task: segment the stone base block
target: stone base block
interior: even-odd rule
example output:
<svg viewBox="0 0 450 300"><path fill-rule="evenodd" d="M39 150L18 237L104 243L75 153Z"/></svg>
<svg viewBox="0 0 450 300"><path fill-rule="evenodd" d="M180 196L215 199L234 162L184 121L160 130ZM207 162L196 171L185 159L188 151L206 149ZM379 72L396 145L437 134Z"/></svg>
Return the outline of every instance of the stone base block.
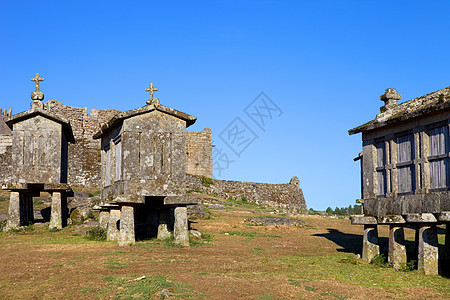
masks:
<svg viewBox="0 0 450 300"><path fill-rule="evenodd" d="M406 248L405 244L404 235L404 230L403 226L400 226L396 224L390 224L389 240L388 261L395 268L400 268L405 266L407 262Z"/></svg>
<svg viewBox="0 0 450 300"><path fill-rule="evenodd" d="M362 253L362 259L367 262L370 262L374 257L380 253L380 249L378 244L378 240L377 225L370 224L366 224L365 226L364 224L363 246Z"/></svg>
<svg viewBox="0 0 450 300"><path fill-rule="evenodd" d="M124 205L121 209L120 223L119 246L122 246L131 245L135 243L135 228L134 207L132 206Z"/></svg>
<svg viewBox="0 0 450 300"><path fill-rule="evenodd" d="M189 234L188 229L187 208L185 207L176 207L174 211L175 218L174 227L174 240L175 244L178 244L184 246L189 246Z"/></svg>
<svg viewBox="0 0 450 300"><path fill-rule="evenodd" d="M110 211L110 215L108 223L107 234L107 240L110 241L118 241L119 239L119 233L120 219L121 211L118 209L111 209Z"/></svg>
<svg viewBox="0 0 450 300"><path fill-rule="evenodd" d="M418 271L427 275L437 275L439 271L438 264L438 245L437 232L436 225L432 224L420 224L419 227L418 253Z"/></svg>

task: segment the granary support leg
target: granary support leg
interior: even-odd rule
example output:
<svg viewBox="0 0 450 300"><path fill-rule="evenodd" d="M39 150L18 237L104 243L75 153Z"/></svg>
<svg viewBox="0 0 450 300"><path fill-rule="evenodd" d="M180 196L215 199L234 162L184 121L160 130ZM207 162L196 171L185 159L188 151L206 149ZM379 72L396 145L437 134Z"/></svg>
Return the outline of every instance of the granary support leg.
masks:
<svg viewBox="0 0 450 300"><path fill-rule="evenodd" d="M135 225L134 206L128 205L124 205L121 207L120 224L119 246L131 245L135 243Z"/></svg>
<svg viewBox="0 0 450 300"><path fill-rule="evenodd" d="M388 261L395 268L400 268L405 266L407 262L406 248L405 244L404 235L404 229L402 225L396 224L390 224L389 240Z"/></svg>
<svg viewBox="0 0 450 300"><path fill-rule="evenodd" d="M63 216L62 218L63 212L63 197L66 197L60 192L52 192L51 195L52 202L51 205L51 213L50 220L49 229L62 229L63 221L62 223Z"/></svg>
<svg viewBox="0 0 450 300"><path fill-rule="evenodd" d="M110 241L118 241L119 239L119 232L118 223L120 219L121 214L121 210L117 208L115 208L110 210L110 216L108 221L107 234L107 240Z"/></svg>
<svg viewBox="0 0 450 300"><path fill-rule="evenodd" d="M367 262L370 262L374 257L380 253L380 250L378 242L378 238L377 225L375 224L365 224L364 227L363 242L362 259Z"/></svg>
<svg viewBox="0 0 450 300"><path fill-rule="evenodd" d="M9 216L6 227L7 230L14 229L16 229L20 227L20 193L18 192L14 192L14 191L10 193L10 198L9 209L8 214L9 212Z"/></svg>
<svg viewBox="0 0 450 300"><path fill-rule="evenodd" d="M108 227L109 218L110 214L109 211L105 210L101 210L99 214L99 226L102 228L106 230Z"/></svg>
<svg viewBox="0 0 450 300"><path fill-rule="evenodd" d="M175 244L178 244L184 246L189 246L189 234L188 229L187 208L185 207L176 207L174 211L175 222L174 223L174 240Z"/></svg>
<svg viewBox="0 0 450 300"><path fill-rule="evenodd" d="M437 229L435 224L420 223L419 228L418 251L418 271L423 273L426 275L437 275L439 270L438 265L438 248Z"/></svg>
<svg viewBox="0 0 450 300"><path fill-rule="evenodd" d="M169 238L170 238L170 234L169 225L172 218L171 217L171 209L167 207L163 207L160 211L159 217L159 221L157 237L158 239L163 240Z"/></svg>

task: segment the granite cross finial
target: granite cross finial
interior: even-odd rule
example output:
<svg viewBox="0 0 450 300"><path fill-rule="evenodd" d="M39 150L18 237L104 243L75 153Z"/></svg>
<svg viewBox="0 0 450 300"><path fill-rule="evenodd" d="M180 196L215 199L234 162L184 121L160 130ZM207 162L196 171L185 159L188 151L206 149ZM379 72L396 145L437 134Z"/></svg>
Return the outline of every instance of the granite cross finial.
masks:
<svg viewBox="0 0 450 300"><path fill-rule="evenodd" d="M158 88L154 88L153 85L153 83L150 83L150 88L146 88L146 91L150 92L150 98L151 99L147 100L147 104L159 103L159 99L157 98L153 98L153 93L154 91L158 91Z"/></svg>
<svg viewBox="0 0 450 300"><path fill-rule="evenodd" d="M40 78L38 73L35 74L37 75L33 78L31 78L31 81L35 81L36 83L36 91L31 93L31 96L32 100L37 101L41 101L44 99L44 95L43 93L39 91L39 87L40 81L44 81L44 78Z"/></svg>
<svg viewBox="0 0 450 300"><path fill-rule="evenodd" d="M39 92L39 83L40 81L44 81L44 78L40 78L38 73L35 74L37 75L33 78L31 78L31 81L35 81L36 83L36 92Z"/></svg>
<svg viewBox="0 0 450 300"><path fill-rule="evenodd" d="M382 107L380 109L381 112L388 110L397 105L397 100L401 99L402 97L402 95L397 93L396 89L392 88L387 88L389 89L386 89L384 94L380 96L380 100L384 101L385 103L386 104Z"/></svg>

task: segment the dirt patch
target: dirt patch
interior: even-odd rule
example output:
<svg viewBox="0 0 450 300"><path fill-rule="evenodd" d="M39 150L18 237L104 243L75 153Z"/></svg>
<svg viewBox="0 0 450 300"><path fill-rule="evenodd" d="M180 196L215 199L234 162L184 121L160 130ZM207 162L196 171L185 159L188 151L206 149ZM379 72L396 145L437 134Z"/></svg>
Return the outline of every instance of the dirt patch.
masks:
<svg viewBox="0 0 450 300"><path fill-rule="evenodd" d="M48 232L44 226L20 235L0 235L0 283L1 297L6 299L25 298L63 298L67 299L94 298L144 298L152 294L157 299L165 295L166 299L184 298L233 299L301 299L305 298L330 299L359 299L382 298L405 299L444 299L450 297L448 278L422 276L415 271L402 274L391 269L372 266L355 258L361 249L363 226L351 226L350 221L313 216L297 217L309 225L304 227L286 226L256 226L243 222L246 217L268 217L268 211L258 207L242 206L227 207L227 209L210 209L211 219L199 219L192 222L191 227L209 237L209 241L183 249L160 241L144 241L130 247L120 247L114 242L89 241L76 234L72 225L59 232ZM382 239L387 237L387 229L379 226ZM414 239L413 230L406 230L406 239ZM138 281L132 280L143 276L146 278Z"/></svg>

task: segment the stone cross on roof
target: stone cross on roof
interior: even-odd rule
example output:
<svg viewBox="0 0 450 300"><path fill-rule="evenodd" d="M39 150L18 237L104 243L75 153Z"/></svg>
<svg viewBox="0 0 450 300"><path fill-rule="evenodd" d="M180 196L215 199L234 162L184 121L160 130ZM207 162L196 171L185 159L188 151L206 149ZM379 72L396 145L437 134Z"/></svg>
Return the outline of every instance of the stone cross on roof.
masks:
<svg viewBox="0 0 450 300"><path fill-rule="evenodd" d="M379 109L381 110L379 111L383 112L388 110L396 106L397 104L397 100L401 99L402 95L397 93L396 89L392 88L387 88L389 89L386 89L384 94L380 96L380 100L384 101L385 103L385 105Z"/></svg>
<svg viewBox="0 0 450 300"><path fill-rule="evenodd" d="M146 91L150 92L150 98L151 99L147 100L147 104L159 103L159 99L157 98L153 98L153 93L154 91L158 91L158 88L154 88L153 85L153 83L150 83L150 88L146 88Z"/></svg>
<svg viewBox="0 0 450 300"><path fill-rule="evenodd" d="M37 75L33 78L31 78L31 81L35 81L36 83L36 91L31 93L31 97L33 101L32 105L38 105L38 107L39 107L43 106L41 105L42 103L39 104L38 102L42 101L44 99L44 95L43 93L39 91L39 85L40 81L44 81L44 78L40 78L38 73L35 74Z"/></svg>
<svg viewBox="0 0 450 300"><path fill-rule="evenodd" d="M44 81L44 78L40 78L38 73L35 74L37 75L33 78L31 78L31 81L35 81L36 83L36 92L39 92L39 83L40 81Z"/></svg>

